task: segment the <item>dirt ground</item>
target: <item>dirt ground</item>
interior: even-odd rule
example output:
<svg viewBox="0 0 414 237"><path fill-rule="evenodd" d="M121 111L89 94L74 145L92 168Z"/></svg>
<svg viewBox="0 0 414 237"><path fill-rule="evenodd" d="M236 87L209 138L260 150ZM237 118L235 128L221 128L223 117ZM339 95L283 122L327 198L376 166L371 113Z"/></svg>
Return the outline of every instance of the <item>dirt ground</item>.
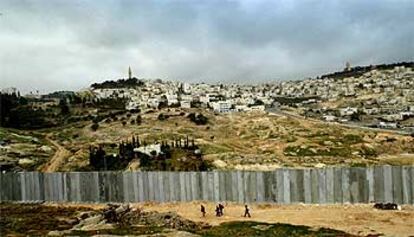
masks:
<svg viewBox="0 0 414 237"><path fill-rule="evenodd" d="M252 219L242 217L244 210L244 206L239 204L225 203L224 217L215 217L214 211L215 207L215 203L203 203L207 210L207 215L204 219L199 211L201 202L192 202L190 203L162 204L136 204L146 210L152 210L161 212L168 211L175 211L185 218L195 221L201 221L216 225L224 222L248 220L271 223L285 223L297 225L304 225L318 228L323 227L337 229L352 234L365 236L369 235L380 234L387 236L414 236L414 206L403 206L401 211L393 211L375 210L370 204L347 205L272 205L268 204L256 205L251 206Z"/></svg>
<svg viewBox="0 0 414 237"><path fill-rule="evenodd" d="M376 210L370 204L347 205L305 205L301 204L291 205L282 205L262 204L250 206L252 217L248 218L242 217L244 210L244 205L231 203L225 203L224 216L220 217L215 217L215 203L207 202L190 202L186 203L144 203L130 204L134 208L138 207L146 211L156 211L161 213L171 212L175 212L184 218L197 222L203 222L214 226L235 221L252 221L272 224L276 223L287 224L298 226L308 226L315 230L322 228L334 229L358 236L414 236L414 206L407 205L402 207L402 211L392 211ZM62 229L67 229L66 222L59 223L60 218L66 219L74 215L75 211L84 210L98 210L104 208L106 204L67 204L45 203L43 205L34 206L33 215L38 215L34 213L46 212L52 207L58 208L56 213L41 222L46 226L41 228L48 230L47 226L53 225ZM206 207L207 217L202 217L200 211L200 203ZM14 215L19 215L19 210L16 210ZM22 208L21 215L26 215ZM41 224L34 218L35 223Z"/></svg>

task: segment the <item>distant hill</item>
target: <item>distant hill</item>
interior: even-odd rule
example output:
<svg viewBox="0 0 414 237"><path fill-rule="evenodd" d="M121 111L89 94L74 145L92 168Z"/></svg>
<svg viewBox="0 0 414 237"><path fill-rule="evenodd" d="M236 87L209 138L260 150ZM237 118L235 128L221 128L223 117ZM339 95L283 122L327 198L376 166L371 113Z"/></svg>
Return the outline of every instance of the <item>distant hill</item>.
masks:
<svg viewBox="0 0 414 237"><path fill-rule="evenodd" d="M115 81L111 80L102 82L103 83L95 83L90 86L95 89L100 89L119 88L128 88L139 87L144 85L144 82L140 80L137 78L134 77L130 79L119 79Z"/></svg>
<svg viewBox="0 0 414 237"><path fill-rule="evenodd" d="M360 66L352 67L350 70L331 73L320 76L322 79L326 78L341 79L349 77L354 77L356 78L361 76L365 73L370 71L374 69L381 70L388 70L392 69L397 66L401 66L414 68L414 62L399 62L401 63L386 64L374 65L364 66Z"/></svg>

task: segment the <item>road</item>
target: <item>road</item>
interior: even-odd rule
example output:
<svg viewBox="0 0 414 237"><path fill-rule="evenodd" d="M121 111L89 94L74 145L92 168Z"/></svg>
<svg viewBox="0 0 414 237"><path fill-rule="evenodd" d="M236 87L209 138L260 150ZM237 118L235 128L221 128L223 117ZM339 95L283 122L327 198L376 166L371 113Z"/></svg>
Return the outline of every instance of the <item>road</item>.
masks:
<svg viewBox="0 0 414 237"><path fill-rule="evenodd" d="M267 112L272 115L284 116L293 118L301 120L305 120L313 122L321 123L338 125L344 127L350 128L354 128L368 130L378 132L390 133L402 135L410 135L411 133L406 131L396 130L387 129L375 128L367 127L359 124L351 123L347 123L329 122L312 118L307 118L303 116L290 112L277 109L268 109Z"/></svg>

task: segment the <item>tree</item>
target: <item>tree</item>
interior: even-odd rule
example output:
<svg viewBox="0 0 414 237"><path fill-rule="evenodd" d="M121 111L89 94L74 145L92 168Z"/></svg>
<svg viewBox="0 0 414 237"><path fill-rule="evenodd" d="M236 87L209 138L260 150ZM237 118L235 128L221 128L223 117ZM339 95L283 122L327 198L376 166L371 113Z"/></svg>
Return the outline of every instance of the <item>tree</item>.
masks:
<svg viewBox="0 0 414 237"><path fill-rule="evenodd" d="M162 113L161 112L158 116L158 120L163 121L167 119L169 117L167 116Z"/></svg>
<svg viewBox="0 0 414 237"><path fill-rule="evenodd" d="M264 105L264 102L263 101L259 99L255 99L255 101L253 105Z"/></svg>
<svg viewBox="0 0 414 237"><path fill-rule="evenodd" d="M195 113L190 113L187 117L193 122L197 125L204 125L208 123L208 118L202 114L201 113L196 115Z"/></svg>
<svg viewBox="0 0 414 237"><path fill-rule="evenodd" d="M136 119L136 123L137 125L141 125L142 121L142 119L141 115L137 115Z"/></svg>
<svg viewBox="0 0 414 237"><path fill-rule="evenodd" d="M91 129L94 131L95 131L99 128L99 124L98 123L94 123L91 125Z"/></svg>
<svg viewBox="0 0 414 237"><path fill-rule="evenodd" d="M66 115L70 114L69 106L68 106L66 101L65 99L61 99L59 104L60 110L61 108L61 113L62 115Z"/></svg>
<svg viewBox="0 0 414 237"><path fill-rule="evenodd" d="M358 110L357 112L352 114L350 117L351 121L361 121L361 116L363 115L361 111Z"/></svg>

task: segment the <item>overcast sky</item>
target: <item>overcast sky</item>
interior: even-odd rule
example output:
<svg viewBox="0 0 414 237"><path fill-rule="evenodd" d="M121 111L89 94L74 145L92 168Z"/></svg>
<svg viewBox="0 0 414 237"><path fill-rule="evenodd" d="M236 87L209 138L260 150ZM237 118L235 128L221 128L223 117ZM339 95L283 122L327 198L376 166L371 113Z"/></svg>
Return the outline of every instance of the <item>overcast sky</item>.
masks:
<svg viewBox="0 0 414 237"><path fill-rule="evenodd" d="M299 1L289 0L267 1L213 1L179 1L63 0L0 0L0 88L13 86L25 92L32 90L48 91L57 90L75 90L86 87L95 82L126 77L129 64L137 78L158 78L194 82L240 82L257 83L275 80L300 79L342 69L348 60L353 65L389 63L414 60L414 0L339 0Z"/></svg>

